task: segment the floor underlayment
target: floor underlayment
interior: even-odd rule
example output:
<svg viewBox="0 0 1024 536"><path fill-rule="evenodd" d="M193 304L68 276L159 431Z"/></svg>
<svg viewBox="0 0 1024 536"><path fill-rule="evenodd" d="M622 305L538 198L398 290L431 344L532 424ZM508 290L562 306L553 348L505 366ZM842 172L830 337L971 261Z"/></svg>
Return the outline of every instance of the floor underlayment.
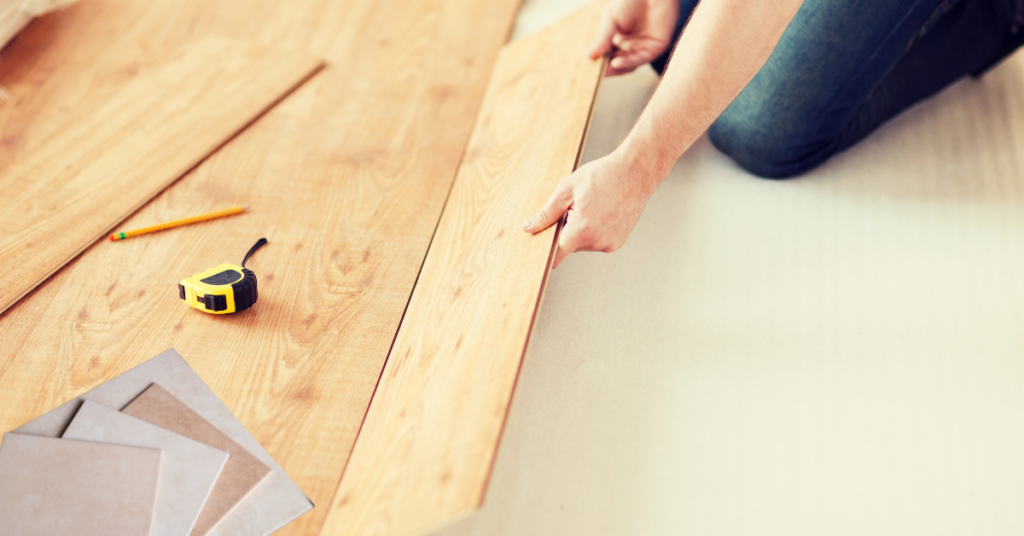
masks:
<svg viewBox="0 0 1024 536"><path fill-rule="evenodd" d="M1012 58L980 81L964 80L891 122L857 146L801 179L769 182L744 173L702 138L680 161L652 199L626 247L614 254L578 253L553 272L530 351L525 361L483 510L435 534L439 536L568 535L636 535L1020 534L1024 527L1024 277L1024 54ZM604 81L583 161L607 154L628 131L658 80L647 68L627 77ZM519 36L558 18L583 2L528 0L520 17Z"/></svg>

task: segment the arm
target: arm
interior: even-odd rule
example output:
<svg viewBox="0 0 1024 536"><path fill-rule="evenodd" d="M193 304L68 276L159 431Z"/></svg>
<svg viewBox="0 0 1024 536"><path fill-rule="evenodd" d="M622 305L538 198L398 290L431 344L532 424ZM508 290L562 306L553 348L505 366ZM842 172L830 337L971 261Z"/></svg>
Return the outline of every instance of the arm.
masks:
<svg viewBox="0 0 1024 536"><path fill-rule="evenodd" d="M567 210L572 210L560 235L555 267L574 251L614 251L624 244L649 198L680 156L701 135L748 83L768 58L785 29L801 5L802 0L702 0L681 37L661 83L627 138L611 154L587 164L559 183L550 199L535 215L523 222L523 231L536 233L557 222ZM632 13L622 5L653 4L658 0L612 0L604 12L597 42L590 55L595 58L610 52L609 75L627 72L661 54L638 44L627 32L635 26L614 19L616 12Z"/></svg>

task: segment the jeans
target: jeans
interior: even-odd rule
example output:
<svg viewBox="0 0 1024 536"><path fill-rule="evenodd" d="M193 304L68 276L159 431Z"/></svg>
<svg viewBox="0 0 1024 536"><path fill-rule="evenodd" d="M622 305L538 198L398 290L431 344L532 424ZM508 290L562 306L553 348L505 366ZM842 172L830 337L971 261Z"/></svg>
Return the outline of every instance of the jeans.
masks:
<svg viewBox="0 0 1024 536"><path fill-rule="evenodd" d="M884 122L967 74L979 74L1021 44L1021 0L805 0L765 64L707 132L712 143L749 172L767 178L787 178L806 172L860 140ZM676 38L696 5L696 0L683 0ZM651 63L661 73L669 54Z"/></svg>

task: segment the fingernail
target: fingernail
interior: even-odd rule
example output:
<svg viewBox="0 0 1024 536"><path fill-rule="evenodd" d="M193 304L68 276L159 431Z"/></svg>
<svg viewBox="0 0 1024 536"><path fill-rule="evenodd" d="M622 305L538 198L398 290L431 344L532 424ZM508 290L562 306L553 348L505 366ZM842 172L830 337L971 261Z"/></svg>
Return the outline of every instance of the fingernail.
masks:
<svg viewBox="0 0 1024 536"><path fill-rule="evenodd" d="M530 219L527 219L523 221L521 225L524 230L529 228L530 224Z"/></svg>

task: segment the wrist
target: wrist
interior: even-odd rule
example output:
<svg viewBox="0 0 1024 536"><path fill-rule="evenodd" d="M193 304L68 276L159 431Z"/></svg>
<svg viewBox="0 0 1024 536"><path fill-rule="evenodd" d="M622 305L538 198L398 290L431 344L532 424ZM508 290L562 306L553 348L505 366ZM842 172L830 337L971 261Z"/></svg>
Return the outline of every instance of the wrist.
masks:
<svg viewBox="0 0 1024 536"><path fill-rule="evenodd" d="M623 164L627 168L632 179L649 194L653 192L664 178L668 175L674 165L676 157L664 151L664 147L636 138L633 132L626 138L613 153Z"/></svg>

